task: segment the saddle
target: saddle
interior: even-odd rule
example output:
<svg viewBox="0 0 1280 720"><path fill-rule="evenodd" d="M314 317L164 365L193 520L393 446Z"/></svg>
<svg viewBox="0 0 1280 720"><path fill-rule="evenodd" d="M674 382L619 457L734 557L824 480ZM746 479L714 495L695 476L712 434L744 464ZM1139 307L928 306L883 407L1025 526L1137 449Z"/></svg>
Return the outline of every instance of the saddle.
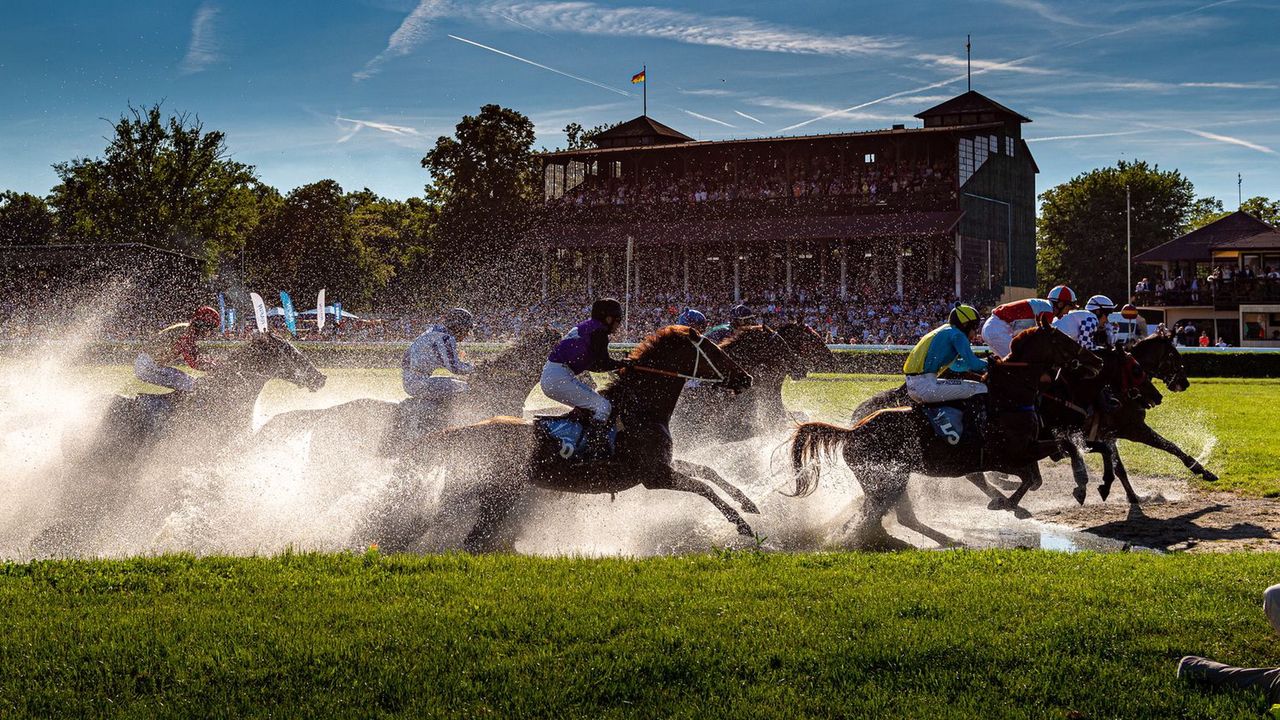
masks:
<svg viewBox="0 0 1280 720"><path fill-rule="evenodd" d="M555 454L565 462L577 464L611 458L615 450L618 432L616 423L612 424L609 430L607 441L607 451L602 454L590 454L585 452L585 432L587 421L587 411L575 409L567 413L559 415L537 415L534 419L534 426L540 443L556 449Z"/></svg>
<svg viewBox="0 0 1280 720"><path fill-rule="evenodd" d="M182 395L177 391L166 393L139 393L134 400L149 433L157 433L165 426L175 411L177 402Z"/></svg>
<svg viewBox="0 0 1280 720"><path fill-rule="evenodd" d="M383 454L393 455L419 438L431 432L442 429L444 413L448 408L448 402L424 397L409 397L396 406L394 418L382 440L381 447Z"/></svg>

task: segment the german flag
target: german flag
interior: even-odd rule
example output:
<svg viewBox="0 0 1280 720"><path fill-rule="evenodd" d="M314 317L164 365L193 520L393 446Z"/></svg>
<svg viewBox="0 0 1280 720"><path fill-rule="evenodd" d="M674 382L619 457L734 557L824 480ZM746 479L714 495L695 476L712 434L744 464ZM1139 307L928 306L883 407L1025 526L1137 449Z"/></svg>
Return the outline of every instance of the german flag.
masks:
<svg viewBox="0 0 1280 720"><path fill-rule="evenodd" d="M643 69L641 72L636 74L632 76L631 81L632 84L641 84L645 82L645 72Z"/></svg>

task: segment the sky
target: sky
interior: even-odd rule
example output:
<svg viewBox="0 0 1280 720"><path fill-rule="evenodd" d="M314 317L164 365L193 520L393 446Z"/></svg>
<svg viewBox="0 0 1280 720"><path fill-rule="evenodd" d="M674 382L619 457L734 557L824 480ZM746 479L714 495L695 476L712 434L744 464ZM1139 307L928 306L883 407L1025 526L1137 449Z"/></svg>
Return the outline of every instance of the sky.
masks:
<svg viewBox="0 0 1280 720"><path fill-rule="evenodd" d="M972 34L973 88L1033 119L1023 130L1041 170L1038 192L1092 169L1135 158L1182 171L1203 195L1217 196L1234 209L1240 173L1244 196L1280 196L1280 0L972 0L869 2L861 0L737 1L477 0L3 0L0 28L0 188L44 194L57 182L53 163L102 153L110 123L129 106L162 102L165 109L197 115L207 128L223 130L233 158L255 166L262 180L284 191L324 178L398 199L422 194L428 178L419 161L436 139L488 102L518 109L535 121L538 149L564 146L563 126L624 121L641 113L640 87L629 79L647 65L650 116L698 139L711 140L920 126L912 115L965 90L965 34Z"/></svg>

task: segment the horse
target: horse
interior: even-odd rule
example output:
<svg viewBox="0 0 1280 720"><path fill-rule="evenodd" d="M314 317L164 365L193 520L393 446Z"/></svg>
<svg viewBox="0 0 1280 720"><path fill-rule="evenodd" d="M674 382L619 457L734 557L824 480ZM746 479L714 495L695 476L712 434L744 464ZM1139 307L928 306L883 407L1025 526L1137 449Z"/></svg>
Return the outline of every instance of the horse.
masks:
<svg viewBox="0 0 1280 720"><path fill-rule="evenodd" d="M69 495L60 503L62 519L40 533L35 545L66 549L95 532L99 521L135 486L138 472L151 460L172 455L187 466L212 458L239 439L252 434L252 415L257 399L269 380L281 379L313 392L323 387L327 379L303 354L285 340L263 332L230 351L214 368L196 381L194 392L141 393L133 397L115 396L108 400L95 432L85 437L70 438L64 445L66 483L64 491Z"/></svg>
<svg viewBox="0 0 1280 720"><path fill-rule="evenodd" d="M1086 448L1103 456L1103 478L1098 488L1099 496L1105 501L1109 496L1112 484L1119 477L1129 503L1138 504L1141 500L1130 483L1127 472L1119 455L1116 441L1122 439L1145 444L1172 454L1194 473L1211 483L1219 479L1198 461L1146 424L1146 411L1162 403L1162 396L1150 379L1157 378L1172 392L1182 392L1189 388L1190 383L1171 336L1156 334L1141 340L1129 350L1118 349L1103 351L1104 370L1098 377L1088 379L1080 378L1070 384L1069 398L1048 397L1046 421L1062 431L1084 437ZM1111 387L1119 404L1113 409L1104 408L1089 415L1084 409L1095 402L1104 384ZM1073 494L1080 503L1084 501L1085 487L1079 483Z"/></svg>
<svg viewBox="0 0 1280 720"><path fill-rule="evenodd" d="M545 326L525 332L508 348L491 358L477 363L475 372L468 376L468 390L442 402L409 397L397 403L369 398L362 398L326 408L289 411L273 416L259 431L259 437L275 440L308 432L312 433L314 447L352 449L353 444L370 455L400 456L429 432L453 425L500 415L521 415L530 390L537 384L546 358L562 336L555 329Z"/></svg>
<svg viewBox="0 0 1280 720"><path fill-rule="evenodd" d="M464 546L471 551L486 549L527 486L580 494L613 494L638 486L692 493L707 499L745 536L753 537L751 526L707 484L718 486L749 515L759 510L745 494L710 468L673 458L673 441L668 425L686 380L720 384L732 392L750 388L753 379L721 348L688 326L668 326L647 337L629 354L635 366L619 371L617 379L600 392L611 401L618 430L614 454L605 460L577 462L562 458L559 441L540 431L535 424L516 417L500 417L427 435L412 455L417 469L443 466L457 470L469 470L480 478L481 517L469 533Z"/></svg>
<svg viewBox="0 0 1280 720"><path fill-rule="evenodd" d="M693 443L742 441L780 427L790 419L783 401L782 390L786 378L802 379L818 367L830 367L835 359L815 331L802 324L790 323L775 330L759 325L742 328L719 345L753 380L751 392L743 394L726 393L718 387L692 384L683 393L672 420L676 434Z"/></svg>
<svg viewBox="0 0 1280 720"><path fill-rule="evenodd" d="M884 515L896 506L899 520L908 527L920 527L904 493L912 471L932 477L953 477L995 470L1018 476L1022 484L1009 502L1015 504L1027 490L1040 483L1037 461L1061 452L1061 442L1042 440L1040 424L1034 410L1042 378L1062 367L1078 365L1098 371L1102 361L1048 323L1042 323L1015 336L1009 359L990 358L986 379L989 389L986 404L989 418L982 441L953 445L937 436L929 421L916 407L886 408L862 418L850 428L824 423L805 423L796 429L791 444L792 465L796 471L794 496L807 496L817 489L821 467L810 463L841 448L846 464L852 469L865 495L858 538L872 546L893 544L881 522Z"/></svg>

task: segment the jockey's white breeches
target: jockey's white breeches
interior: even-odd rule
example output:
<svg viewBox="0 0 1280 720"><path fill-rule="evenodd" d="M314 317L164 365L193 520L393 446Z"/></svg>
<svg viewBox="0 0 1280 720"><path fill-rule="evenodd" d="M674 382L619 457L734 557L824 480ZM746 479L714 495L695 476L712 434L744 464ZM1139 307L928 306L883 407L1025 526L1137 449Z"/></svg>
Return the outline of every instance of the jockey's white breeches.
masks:
<svg viewBox="0 0 1280 720"><path fill-rule="evenodd" d="M583 408L592 411L594 419L599 423L607 420L611 412L610 402L575 376L568 366L560 363L547 362L544 366L540 381L543 393L549 398L557 402L577 408Z"/></svg>
<svg viewBox="0 0 1280 720"><path fill-rule="evenodd" d="M998 355L1003 358L1008 356L1011 350L1011 342L1015 334L1015 330L1012 324L992 314L985 322L982 328L982 337L985 343Z"/></svg>
<svg viewBox="0 0 1280 720"><path fill-rule="evenodd" d="M458 378L443 376L425 376L417 374L411 375L407 374L403 379L403 386L405 393L413 397L421 397L433 400L442 400L467 391L468 387L466 383Z"/></svg>
<svg viewBox="0 0 1280 720"><path fill-rule="evenodd" d="M181 370L173 367L162 366L157 363L146 353L140 353L135 360L134 367L135 376L140 380L150 384L175 390L189 392L194 390L194 378Z"/></svg>
<svg viewBox="0 0 1280 720"><path fill-rule="evenodd" d="M906 387L908 395L914 400L921 403L938 403L965 399L988 392L987 386L980 382L958 379L939 379L934 373L924 373L906 376Z"/></svg>

